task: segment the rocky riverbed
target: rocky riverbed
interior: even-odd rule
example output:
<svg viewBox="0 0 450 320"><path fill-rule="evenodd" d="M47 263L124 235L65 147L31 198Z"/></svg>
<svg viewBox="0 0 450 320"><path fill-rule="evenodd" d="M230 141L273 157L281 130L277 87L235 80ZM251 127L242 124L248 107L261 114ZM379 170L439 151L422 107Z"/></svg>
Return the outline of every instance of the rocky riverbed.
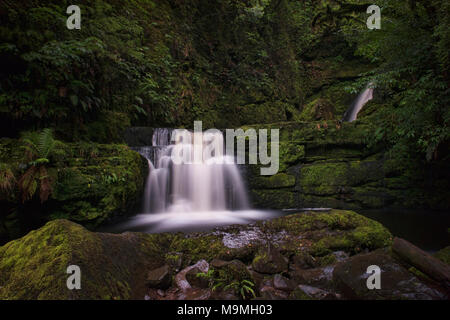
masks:
<svg viewBox="0 0 450 320"><path fill-rule="evenodd" d="M392 249L393 236L380 224L351 211L331 210L323 212L305 212L247 225L235 225L206 232L186 234L180 233L147 234L139 233L124 233L120 235L90 232L83 227L67 220L55 220L19 239L10 242L0 248L0 299L447 299L449 291L444 282L439 282L405 262ZM69 265L79 265L82 274L80 290L68 290L66 284L68 275L66 271ZM370 290L366 287L367 269L371 265L378 265L381 270L381 290ZM444 250L438 256L448 263L448 250ZM449 265L443 263L444 274Z"/></svg>

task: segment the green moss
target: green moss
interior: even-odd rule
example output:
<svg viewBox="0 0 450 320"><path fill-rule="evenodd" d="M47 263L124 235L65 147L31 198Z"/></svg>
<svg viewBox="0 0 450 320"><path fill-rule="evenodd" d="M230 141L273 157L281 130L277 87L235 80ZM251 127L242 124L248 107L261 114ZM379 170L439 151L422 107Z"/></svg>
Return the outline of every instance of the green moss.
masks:
<svg viewBox="0 0 450 320"><path fill-rule="evenodd" d="M450 266L450 246L448 246L443 249L437 252L434 256L447 264L449 264Z"/></svg>
<svg viewBox="0 0 450 320"><path fill-rule="evenodd" d="M301 191L306 194L310 194L323 196L341 193L348 193L353 191L350 187L357 186L364 182L377 181L383 178L382 163L375 161L351 161L349 162L315 163L311 165L306 165L300 168L300 180Z"/></svg>
<svg viewBox="0 0 450 320"><path fill-rule="evenodd" d="M335 112L334 107L330 100L321 98L317 98L305 106L299 118L302 121L308 121L327 120L331 120L335 118Z"/></svg>
<svg viewBox="0 0 450 320"><path fill-rule="evenodd" d="M272 176L257 176L251 183L251 187L253 188L272 189L291 187L295 186L295 178L294 176L283 173L279 173Z"/></svg>
<svg viewBox="0 0 450 320"><path fill-rule="evenodd" d="M332 264L336 262L337 260L335 255L333 254L329 254L322 257L317 257L316 260L318 266L320 267L324 267Z"/></svg>
<svg viewBox="0 0 450 320"><path fill-rule="evenodd" d="M311 252L314 256L325 256L337 250L343 250L352 253L356 253L366 249L372 250L378 248L389 246L393 237L388 230L379 223L358 214L352 211L336 210L322 213L306 213L298 215L293 215L268 221L261 223L261 227L268 232L278 232L284 230L294 235L300 235L307 231L326 230L319 240L314 242L310 248Z"/></svg>
<svg viewBox="0 0 450 320"><path fill-rule="evenodd" d="M250 197L252 198L252 202L255 206L263 208L271 208L275 209L288 208L294 208L298 207L298 203L297 194L289 190L261 190L251 189L250 192Z"/></svg>

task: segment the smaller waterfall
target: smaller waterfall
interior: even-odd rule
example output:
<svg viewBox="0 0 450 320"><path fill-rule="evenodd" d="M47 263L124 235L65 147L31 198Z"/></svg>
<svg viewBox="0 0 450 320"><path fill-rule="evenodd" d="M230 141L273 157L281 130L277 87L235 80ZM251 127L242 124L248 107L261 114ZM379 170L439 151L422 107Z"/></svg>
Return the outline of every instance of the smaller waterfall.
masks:
<svg viewBox="0 0 450 320"><path fill-rule="evenodd" d="M374 89L372 88L373 84L374 83L369 83L364 90L360 93L356 99L345 113L343 117L342 121L347 122L351 122L356 120L358 114L363 107L366 103L373 99L373 93Z"/></svg>

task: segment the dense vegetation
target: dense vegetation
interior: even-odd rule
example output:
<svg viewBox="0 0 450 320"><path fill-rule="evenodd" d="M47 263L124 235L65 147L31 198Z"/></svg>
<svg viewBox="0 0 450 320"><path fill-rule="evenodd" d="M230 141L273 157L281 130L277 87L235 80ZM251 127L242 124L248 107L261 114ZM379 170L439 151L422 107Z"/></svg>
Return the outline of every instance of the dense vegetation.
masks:
<svg viewBox="0 0 450 320"><path fill-rule="evenodd" d="M446 157L449 137L448 85L449 77L449 4L444 0L424 1L375 1L382 9L382 30L368 30L365 24L367 3L363 1L299 1L275 0L179 1L175 0L87 1L81 4L82 30L68 30L65 26L69 1L4 1L1 6L0 49L1 72L0 91L1 134L7 136L17 136L20 130L54 127L57 134L67 140L86 140L108 142L120 140L121 128L131 125L172 126L191 126L193 119L202 119L206 126L224 127L275 120L295 120L313 95L322 89L322 62L328 59L327 68L341 68L359 56L368 66L359 81L349 83L346 89L354 93L370 81L383 93L385 104L376 137L397 144L398 150L420 152L429 160ZM353 61L349 69L358 67ZM261 113L271 114L264 118Z"/></svg>

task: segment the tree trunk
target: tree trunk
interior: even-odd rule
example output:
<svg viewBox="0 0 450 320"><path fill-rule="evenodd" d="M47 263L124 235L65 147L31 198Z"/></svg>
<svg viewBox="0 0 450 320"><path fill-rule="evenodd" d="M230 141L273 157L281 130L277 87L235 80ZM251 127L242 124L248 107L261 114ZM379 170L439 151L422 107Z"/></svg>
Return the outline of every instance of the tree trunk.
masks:
<svg viewBox="0 0 450 320"><path fill-rule="evenodd" d="M427 253L405 240L400 238L395 238L392 246L392 250L401 258L411 265L415 267L427 275L431 278L445 285L450 289L450 266L449 266L443 262Z"/></svg>

